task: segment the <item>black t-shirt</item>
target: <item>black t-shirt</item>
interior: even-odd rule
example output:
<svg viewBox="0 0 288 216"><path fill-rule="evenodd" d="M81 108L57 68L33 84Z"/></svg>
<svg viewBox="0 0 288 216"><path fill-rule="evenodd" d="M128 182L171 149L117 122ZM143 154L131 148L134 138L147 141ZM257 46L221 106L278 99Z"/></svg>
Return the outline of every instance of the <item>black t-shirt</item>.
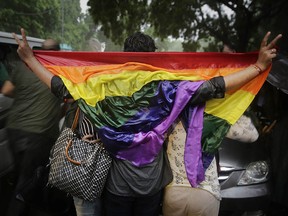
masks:
<svg viewBox="0 0 288 216"><path fill-rule="evenodd" d="M9 116L7 122L7 127L9 128L23 130L29 132L40 134L52 138L57 138L59 135L59 123L61 112L61 101L51 93L50 89L42 82L39 79L23 62L19 61L15 66L9 75L9 79L15 87L14 92L14 102L9 112Z"/></svg>

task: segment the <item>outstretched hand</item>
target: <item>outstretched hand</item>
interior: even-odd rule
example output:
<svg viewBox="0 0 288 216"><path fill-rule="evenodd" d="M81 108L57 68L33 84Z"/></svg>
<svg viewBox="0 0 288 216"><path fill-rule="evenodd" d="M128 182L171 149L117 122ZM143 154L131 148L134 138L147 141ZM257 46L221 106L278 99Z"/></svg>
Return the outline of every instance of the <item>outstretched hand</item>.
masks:
<svg viewBox="0 0 288 216"><path fill-rule="evenodd" d="M20 58L25 62L26 62L30 59L35 57L34 56L33 52L28 43L26 37L25 31L22 27L21 30L22 39L21 41L15 33L12 33L12 35L16 41L18 45L18 47L17 52Z"/></svg>
<svg viewBox="0 0 288 216"><path fill-rule="evenodd" d="M18 44L18 47L17 52L19 56L26 64L42 82L44 82L50 89L51 87L51 82L53 75L50 71L45 68L36 58L34 55L34 54L28 43L26 38L25 31L22 27L21 30L22 39L21 41L15 33L12 33L12 35Z"/></svg>
<svg viewBox="0 0 288 216"><path fill-rule="evenodd" d="M262 41L260 47L258 58L256 65L263 71L268 67L269 67L272 62L272 59L276 57L277 53L277 48L276 50L275 46L277 42L282 36L282 34L278 34L269 44L268 41L269 37L271 33L272 32L267 32Z"/></svg>

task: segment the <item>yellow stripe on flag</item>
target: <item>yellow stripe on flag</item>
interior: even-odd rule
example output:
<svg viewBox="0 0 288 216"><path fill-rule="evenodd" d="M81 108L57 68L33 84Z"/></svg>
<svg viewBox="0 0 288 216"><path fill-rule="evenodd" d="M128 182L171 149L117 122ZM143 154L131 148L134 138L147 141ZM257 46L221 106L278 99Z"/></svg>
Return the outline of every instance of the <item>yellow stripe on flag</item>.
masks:
<svg viewBox="0 0 288 216"><path fill-rule="evenodd" d="M221 99L214 99L206 102L206 106L205 111L207 113L218 117L227 120L229 124L234 124L240 117L248 107L253 99L254 99L255 95L249 92L241 90L240 90L231 95L227 94L226 93L225 98ZM240 99L241 103L238 103Z"/></svg>

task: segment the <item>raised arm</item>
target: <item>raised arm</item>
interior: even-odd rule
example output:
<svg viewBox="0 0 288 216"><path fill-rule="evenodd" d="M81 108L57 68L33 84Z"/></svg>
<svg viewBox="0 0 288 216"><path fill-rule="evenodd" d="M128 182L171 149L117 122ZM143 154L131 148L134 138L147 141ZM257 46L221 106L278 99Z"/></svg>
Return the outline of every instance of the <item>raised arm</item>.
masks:
<svg viewBox="0 0 288 216"><path fill-rule="evenodd" d="M237 88L243 85L251 80L257 76L271 65L272 61L272 59L277 56L276 55L277 50L275 49L275 45L277 42L282 36L281 34L277 35L269 44L268 41L269 37L271 33L269 31L264 37L261 43L259 52L258 59L255 64L248 67L236 73L234 73L230 75L224 76L225 85L226 87L226 91L228 91L232 89Z"/></svg>
<svg viewBox="0 0 288 216"><path fill-rule="evenodd" d="M23 28L21 28L22 40L19 39L15 33L12 34L19 46L17 51L20 57L28 66L42 82L44 82L50 89L51 87L51 80L53 76L53 74L42 65L35 57L32 50L29 45L27 41L25 32Z"/></svg>

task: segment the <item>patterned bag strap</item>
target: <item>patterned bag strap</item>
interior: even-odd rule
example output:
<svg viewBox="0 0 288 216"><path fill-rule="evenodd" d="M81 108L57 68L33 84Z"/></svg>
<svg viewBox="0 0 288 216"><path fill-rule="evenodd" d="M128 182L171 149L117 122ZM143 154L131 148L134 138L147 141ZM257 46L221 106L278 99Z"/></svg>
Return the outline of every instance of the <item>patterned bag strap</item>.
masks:
<svg viewBox="0 0 288 216"><path fill-rule="evenodd" d="M70 162L76 165L81 165L81 164L86 162L88 160L82 161L77 161L71 158L69 154L69 150L73 143L73 141L71 138L68 142L68 144L65 149L65 153L66 157L68 160ZM90 143L96 145L98 144L96 143ZM82 143L80 144L83 144L85 143L85 141ZM89 158L91 157L86 157ZM91 154L93 154L92 152ZM100 139L99 140L100 142Z"/></svg>
<svg viewBox="0 0 288 216"><path fill-rule="evenodd" d="M82 163L82 162L74 160L70 157L68 151L69 153L69 149L72 145L73 143L71 138L68 142L68 144L65 149L65 153L67 160L76 165L81 165ZM73 122L72 127L71 125L71 129L73 132L76 127L78 123L80 113L80 109L78 106L77 108ZM101 140L99 139L97 140L96 140L94 144L95 144Z"/></svg>
<svg viewBox="0 0 288 216"><path fill-rule="evenodd" d="M70 157L68 153L68 151L72 144L72 140L71 138L68 142L68 144L65 149L65 154L68 160L69 161L74 164L76 165L80 165L81 163L81 162L76 161L71 158ZM79 107L77 107L73 121L71 128L72 131L74 132L74 131L77 126L79 118L80 112L80 111Z"/></svg>
<svg viewBox="0 0 288 216"><path fill-rule="evenodd" d="M72 139L68 141L68 144L65 150L65 153L66 157L68 160L69 161L74 164L77 165L81 165L81 162L79 161L74 160L70 157L68 152L70 147L72 146Z"/></svg>
<svg viewBox="0 0 288 216"><path fill-rule="evenodd" d="M78 106L77 108L73 122L71 128L73 132L74 132L74 131L77 126L79 118L80 113L80 109Z"/></svg>

